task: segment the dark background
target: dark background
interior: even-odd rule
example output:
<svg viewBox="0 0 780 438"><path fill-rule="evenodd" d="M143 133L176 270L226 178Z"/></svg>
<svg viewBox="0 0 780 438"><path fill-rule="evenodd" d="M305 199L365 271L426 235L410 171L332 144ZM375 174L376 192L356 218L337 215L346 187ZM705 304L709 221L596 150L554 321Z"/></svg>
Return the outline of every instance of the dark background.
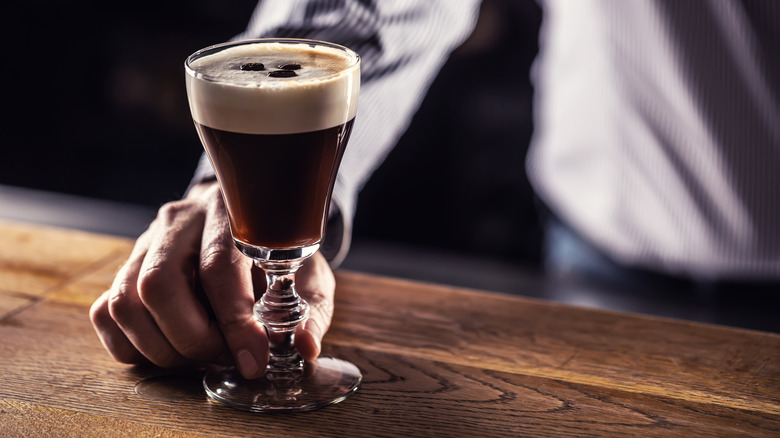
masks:
<svg viewBox="0 0 780 438"><path fill-rule="evenodd" d="M202 150L190 118L184 83L183 62L186 56L205 46L230 39L245 28L256 0L222 2L215 0L141 0L121 4L93 1L70 3L49 1L4 4L3 86L3 140L0 161L0 216L125 235L140 233L162 203L182 197ZM779 331L775 296L731 295L725 298L667 287L652 296L580 281L560 285L552 284L540 271L541 235L533 195L524 171L524 161L532 130L532 90L528 73L536 51L541 12L533 0L484 0L475 33L452 56L439 75L406 134L360 194L352 250L343 267L361 271L516 294L579 305Z"/></svg>
<svg viewBox="0 0 780 438"><path fill-rule="evenodd" d="M221 2L215 0L173 1L143 0L119 4L107 2L28 2L14 5L9 16L17 23L8 29L4 74L10 76L4 95L11 117L5 119L5 146L0 168L0 185L26 187L157 207L182 195L202 152L187 107L182 65L185 57L199 48L229 39L243 30L256 3L252 0ZM407 243L436 249L505 258L531 264L538 261L539 234L530 189L525 178L523 162L531 130L531 89L527 73L535 52L540 11L533 1L490 0L485 2L476 32L452 57L439 76L409 130L360 196L355 226L355 243L364 239Z"/></svg>
<svg viewBox="0 0 780 438"><path fill-rule="evenodd" d="M19 64L3 68L4 74L10 74L13 85L5 90L6 99L12 102L11 120L7 122L5 152L0 168L0 183L142 204L157 205L180 196L186 187L200 153L199 144L188 111L183 79L183 60L190 53L206 45L229 38L244 28L255 1L232 1L229 8L215 0L161 1L142 0L120 4L94 1L82 2L29 2L17 4L18 12L7 15L21 20L14 28L15 33L6 37L5 58Z"/></svg>

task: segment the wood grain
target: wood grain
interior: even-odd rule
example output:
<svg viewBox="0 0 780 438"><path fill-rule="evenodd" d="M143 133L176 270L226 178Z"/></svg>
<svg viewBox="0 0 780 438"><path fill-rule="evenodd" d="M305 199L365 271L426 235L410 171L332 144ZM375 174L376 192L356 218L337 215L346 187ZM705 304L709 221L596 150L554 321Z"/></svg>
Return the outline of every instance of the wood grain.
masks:
<svg viewBox="0 0 780 438"><path fill-rule="evenodd" d="M0 246L0 261L19 268L20 276L30 275L36 269L56 280L42 290L4 290L3 296L31 297L23 309L0 318L0 436L780 436L780 336L743 330L596 311L479 292L351 273L338 272L337 311L331 332L326 336L325 352L351 360L364 371L364 383L356 394L343 403L307 414L261 415L237 411L209 401L199 386L201 371L129 367L115 362L103 350L86 316L90 302L109 286L116 269L128 254L133 242L67 231L44 229L62 249L77 243L84 248L72 261L57 260L72 267L69 271L30 257L14 258L12 251ZM18 243L14 251L35 253L37 250L13 235L36 234L34 226L0 226L0 241ZM25 285L13 279L15 268L4 271L7 284Z"/></svg>
<svg viewBox="0 0 780 438"><path fill-rule="evenodd" d="M66 234L61 229L0 221L0 318L4 317L32 305L49 293L91 271L94 263L101 263L105 257L126 252L131 244L126 240L69 230Z"/></svg>
<svg viewBox="0 0 780 438"><path fill-rule="evenodd" d="M350 317L338 317L329 335L329 342L351 345L357 340L365 348L513 373L520 373L649 394L660 395L780 414L780 336L730 328L596 310L585 310L563 305L385 278L353 274L338 276L340 288L351 293L337 296L337 310Z"/></svg>

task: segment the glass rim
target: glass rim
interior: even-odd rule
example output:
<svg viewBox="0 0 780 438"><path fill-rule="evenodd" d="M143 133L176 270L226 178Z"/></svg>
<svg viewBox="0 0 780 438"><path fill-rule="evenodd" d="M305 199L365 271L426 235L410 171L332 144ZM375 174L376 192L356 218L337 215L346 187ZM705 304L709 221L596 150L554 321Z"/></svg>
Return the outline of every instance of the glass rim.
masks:
<svg viewBox="0 0 780 438"><path fill-rule="evenodd" d="M355 68L360 65L361 61L360 55L352 49L342 45L325 41L312 39L290 38L257 38L255 39L246 39L229 41L208 46L198 50L187 57L184 62L185 72L193 78L215 83L219 83L240 86L255 86L258 82L250 81L228 80L216 78L203 73L198 72L191 67L191 63L196 60L235 46L263 43L304 44L325 46L344 51L355 59L348 67L341 71L327 75L313 78L299 79L295 79L302 82L315 81L324 81L344 74L344 72Z"/></svg>

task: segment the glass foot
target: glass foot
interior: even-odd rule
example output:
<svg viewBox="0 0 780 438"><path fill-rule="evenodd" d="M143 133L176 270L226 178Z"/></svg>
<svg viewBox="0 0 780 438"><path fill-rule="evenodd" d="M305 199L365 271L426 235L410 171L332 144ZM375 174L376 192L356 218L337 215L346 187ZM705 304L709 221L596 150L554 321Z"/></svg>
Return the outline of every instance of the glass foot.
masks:
<svg viewBox="0 0 780 438"><path fill-rule="evenodd" d="M300 380L281 382L270 382L265 376L255 380L247 380L242 378L238 370L232 367L222 368L209 368L203 379L203 385L209 397L230 407L255 412L299 412L315 410L342 401L356 391L362 379L360 371L354 364L338 359L323 356L313 362L305 362L304 373Z"/></svg>

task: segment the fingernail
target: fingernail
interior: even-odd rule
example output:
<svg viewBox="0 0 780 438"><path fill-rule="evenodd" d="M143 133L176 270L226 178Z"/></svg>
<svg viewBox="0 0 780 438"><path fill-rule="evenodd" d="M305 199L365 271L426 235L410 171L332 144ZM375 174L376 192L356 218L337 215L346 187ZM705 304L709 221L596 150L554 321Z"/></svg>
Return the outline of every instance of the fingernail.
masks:
<svg viewBox="0 0 780 438"><path fill-rule="evenodd" d="M313 338L317 348L317 350L319 353L322 349L321 345L321 341L319 337L315 333L315 337L314 335Z"/></svg>
<svg viewBox="0 0 780 438"><path fill-rule="evenodd" d="M307 321L305 329L311 333L316 345L318 350L321 350L321 339L322 335L320 330L318 324L312 321Z"/></svg>
<svg viewBox="0 0 780 438"><path fill-rule="evenodd" d="M250 378L255 376L258 374L259 368L257 362L251 353L247 350L240 350L237 354L237 363L240 371L245 378Z"/></svg>

